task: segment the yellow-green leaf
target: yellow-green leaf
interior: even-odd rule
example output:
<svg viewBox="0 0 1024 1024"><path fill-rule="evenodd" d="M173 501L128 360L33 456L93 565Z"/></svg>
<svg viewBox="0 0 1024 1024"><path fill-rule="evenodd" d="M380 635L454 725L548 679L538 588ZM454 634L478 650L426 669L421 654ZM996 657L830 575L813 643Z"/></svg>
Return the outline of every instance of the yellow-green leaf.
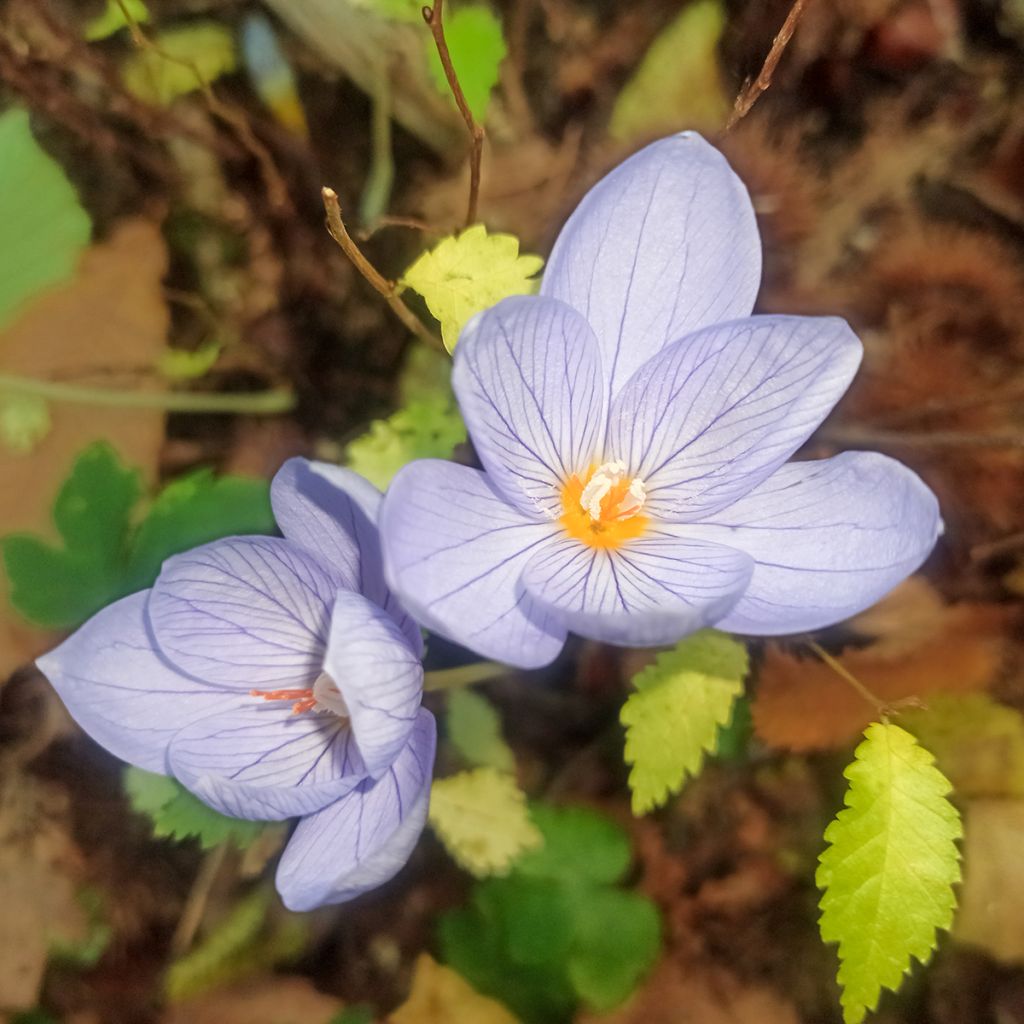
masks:
<svg viewBox="0 0 1024 1024"><path fill-rule="evenodd" d="M940 695L929 698L927 708L905 712L900 721L934 755L937 765L950 781L958 795L967 797L990 796L1024 796L1024 717L1015 709L999 703L985 694Z"/></svg>
<svg viewBox="0 0 1024 1024"><path fill-rule="evenodd" d="M97 41L107 38L129 25L128 19L126 19L124 9L128 11L133 21L141 24L149 21L150 15L144 0L123 0L124 10L118 0L107 0L104 10L88 22L85 29L85 38L89 41Z"/></svg>
<svg viewBox="0 0 1024 1024"><path fill-rule="evenodd" d="M168 379L175 381L183 381L202 377L213 367L220 355L222 348L218 342L209 342L194 350L168 347L161 355L157 365L158 372Z"/></svg>
<svg viewBox="0 0 1024 1024"><path fill-rule="evenodd" d="M0 392L0 442L14 453L21 455L28 454L49 434L51 427L51 420L48 402L36 395L8 392Z"/></svg>
<svg viewBox="0 0 1024 1024"><path fill-rule="evenodd" d="M543 836L530 818L525 797L512 776L490 767L481 767L435 781L432 787L429 816L432 827L454 859L466 870L477 877L506 874L521 855L541 845Z"/></svg>
<svg viewBox="0 0 1024 1024"><path fill-rule="evenodd" d="M473 316L509 296L532 294L539 283L533 279L543 266L543 260L537 256L520 254L518 238L508 234L489 234L483 225L475 225L458 234L444 238L432 249L422 254L403 275L402 284L422 295L430 311L441 322L443 339L449 351L453 350L461 330Z"/></svg>
<svg viewBox="0 0 1024 1024"><path fill-rule="evenodd" d="M664 803L672 793L679 792L687 777L698 772L705 754L715 749L720 728L728 723L735 700L741 694L748 667L747 650L737 641L715 630L703 630L680 642L674 649L659 655L655 662L632 680L638 691L628 698L619 716L626 727L625 761L632 766L629 778L634 814L643 814Z"/></svg>
<svg viewBox="0 0 1024 1024"><path fill-rule="evenodd" d="M655 39L633 76L621 91L614 106L609 130L612 137L624 141L647 138L686 128L711 133L723 127L731 107L731 99L724 88L717 52L726 21L726 14L723 0L699 0L686 6L673 22Z"/></svg>
<svg viewBox="0 0 1024 1024"><path fill-rule="evenodd" d="M234 35L228 27L216 21L196 21L162 31L153 38L156 49L143 48L132 53L122 65L122 75L125 85L133 94L150 103L168 106L174 99L194 91L235 70L237 59Z"/></svg>
<svg viewBox="0 0 1024 1024"><path fill-rule="evenodd" d="M513 772L515 765L513 753L502 737L500 717L491 703L480 694L465 688L452 691L448 698L446 722L449 741L468 763L475 766L489 766L505 772Z"/></svg>
<svg viewBox="0 0 1024 1024"><path fill-rule="evenodd" d="M933 757L907 731L893 724L871 724L844 774L849 781L844 808L824 833L828 846L821 856L816 881L822 891L820 928L824 941L839 943L841 999L845 1024L857 1024L876 1006L883 988L896 990L914 960L926 962L937 942L936 930L950 927L956 902L953 887L961 879L957 840L963 835L959 813L948 798L951 788L945 776L935 767Z"/></svg>

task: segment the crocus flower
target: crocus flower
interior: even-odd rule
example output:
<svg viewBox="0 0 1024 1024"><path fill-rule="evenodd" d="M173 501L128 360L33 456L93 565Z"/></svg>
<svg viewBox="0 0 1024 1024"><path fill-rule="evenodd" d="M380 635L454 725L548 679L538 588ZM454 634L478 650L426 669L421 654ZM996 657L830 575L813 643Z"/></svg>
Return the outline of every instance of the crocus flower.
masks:
<svg viewBox="0 0 1024 1024"><path fill-rule="evenodd" d="M507 298L466 325L454 354L453 386L484 472L441 461L416 461L400 471L386 496L381 518L386 573L392 587L422 624L487 656L527 668L556 657L569 631L617 645L662 645L708 625L749 635L785 634L825 627L870 605L921 564L941 528L936 499L916 475L888 457L856 451L821 461L785 463L827 415L849 385L861 358L860 342L842 319L750 315L759 285L762 252L749 194L721 155L697 134L683 133L654 143L615 169L586 195L557 238L538 296Z"/></svg>
<svg viewBox="0 0 1024 1024"><path fill-rule="evenodd" d="M118 757L148 771L170 774L210 806L226 815L263 821L302 817L281 858L276 885L293 910L342 901L388 880L406 861L426 818L435 743L434 718L422 707L421 635L384 585L376 519L381 496L369 483L346 470L293 458L275 476L270 497L283 537L235 537L210 543L167 560L153 588L122 599L96 615L38 664L84 731Z"/></svg>

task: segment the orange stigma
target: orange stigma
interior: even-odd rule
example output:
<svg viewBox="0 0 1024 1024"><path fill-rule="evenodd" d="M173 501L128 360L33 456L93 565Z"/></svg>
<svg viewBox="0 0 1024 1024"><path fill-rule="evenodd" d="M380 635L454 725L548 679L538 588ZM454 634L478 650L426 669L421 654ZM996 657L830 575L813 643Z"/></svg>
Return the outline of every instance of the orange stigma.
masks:
<svg viewBox="0 0 1024 1024"><path fill-rule="evenodd" d="M587 472L582 479L574 474L563 487L561 494L563 513L559 520L569 535L590 547L613 550L645 533L649 518L641 513L646 498L643 482L626 474L625 465L620 462L609 462Z"/></svg>
<svg viewBox="0 0 1024 1024"><path fill-rule="evenodd" d="M248 691L250 696L261 698L266 701L272 701L289 700L294 701L293 708L293 714L298 714L315 709L317 701L311 688L293 688L267 691L253 690Z"/></svg>

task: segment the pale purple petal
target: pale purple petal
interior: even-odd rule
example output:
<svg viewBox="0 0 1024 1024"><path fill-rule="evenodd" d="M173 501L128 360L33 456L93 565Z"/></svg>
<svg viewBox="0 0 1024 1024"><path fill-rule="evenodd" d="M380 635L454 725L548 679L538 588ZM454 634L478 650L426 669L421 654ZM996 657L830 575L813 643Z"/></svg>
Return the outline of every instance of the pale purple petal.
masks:
<svg viewBox="0 0 1024 1024"><path fill-rule="evenodd" d="M742 598L718 625L730 631L760 635L792 633L820 628L849 617L875 602L923 563L942 529L936 497L914 473L894 460L875 453L845 453L824 461L787 464L739 502L715 514L708 523L689 526L692 536L738 547L752 556L756 563L751 583Z"/></svg>
<svg viewBox="0 0 1024 1024"><path fill-rule="evenodd" d="M607 394L613 397L635 370L668 343L705 326L750 315L758 289L761 269L761 246L749 194L723 156L696 133L686 132L652 143L613 170L586 195L559 234L544 275L541 294L564 300L587 318L599 339Z"/></svg>
<svg viewBox="0 0 1024 1024"><path fill-rule="evenodd" d="M763 316L710 327L671 345L645 364L619 393L611 413L608 447L611 457L622 460L647 486L647 513L669 521L696 522L741 498L778 468L807 439L843 394L860 364L861 344L844 320L837 318Z"/></svg>
<svg viewBox="0 0 1024 1024"><path fill-rule="evenodd" d="M146 626L147 590L116 601L91 618L57 648L37 660L38 667L55 688L74 719L90 737L120 759L149 771L168 774L167 751L169 742L179 730L200 719L241 705L242 698L235 692L209 686L179 673L158 654L156 645Z"/></svg>
<svg viewBox="0 0 1024 1024"><path fill-rule="evenodd" d="M423 673L419 659L394 621L380 609L357 594L341 592L337 595L323 669L340 695L367 773L377 779L386 771L407 742L421 704Z"/></svg>
<svg viewBox="0 0 1024 1024"><path fill-rule="evenodd" d="M171 771L179 781L216 810L231 817L259 820L280 820L316 812L354 788L366 776L362 760L348 724L332 713L310 711L293 714L291 700L268 702L251 696L244 706L192 724L175 735L168 750Z"/></svg>
<svg viewBox="0 0 1024 1024"><path fill-rule="evenodd" d="M403 867L416 844L427 817L436 739L433 715L421 709L408 743L387 773L376 781L367 780L342 800L300 822L281 857L275 882L286 906L295 911L310 910L322 905L346 901L391 879Z"/></svg>
<svg viewBox="0 0 1024 1024"><path fill-rule="evenodd" d="M278 537L250 537L219 540L167 560L155 585L149 604L150 623L162 653L178 668L206 681L247 690L309 686L320 671L334 598L341 580L302 549Z"/></svg>
<svg viewBox="0 0 1024 1024"><path fill-rule="evenodd" d="M522 667L536 667L553 661L563 644L567 633L557 619L537 606L520 584L520 574L533 552L559 531L555 523L532 520L506 502L481 472L439 460L421 460L404 467L392 482L384 502L381 519L386 573L389 583L419 622L484 656Z"/></svg>
<svg viewBox="0 0 1024 1024"><path fill-rule="evenodd" d="M528 514L555 517L561 513L560 492L571 475L584 472L597 452L604 429L604 406L600 357L595 336L586 321L572 308L556 300L522 296L506 299L474 319L463 332L455 352L452 383L477 452L493 483L510 501Z"/></svg>
<svg viewBox="0 0 1024 1024"><path fill-rule="evenodd" d="M386 609L404 630L417 651L422 651L422 637L419 629L388 589L384 580L377 520L383 496L373 485L353 471L326 463L293 457L284 463L272 481L271 500L278 526L289 541L303 548L324 564L332 567L346 586Z"/></svg>
<svg viewBox="0 0 1024 1024"><path fill-rule="evenodd" d="M646 535L614 550L594 549L570 537L561 538L539 551L529 562L522 576L527 589L536 600L556 613L572 631L603 642L631 646L653 646L673 643L689 633L716 622L736 603L751 577L753 562L750 556L721 544L690 540L683 529L669 524L653 524Z"/></svg>

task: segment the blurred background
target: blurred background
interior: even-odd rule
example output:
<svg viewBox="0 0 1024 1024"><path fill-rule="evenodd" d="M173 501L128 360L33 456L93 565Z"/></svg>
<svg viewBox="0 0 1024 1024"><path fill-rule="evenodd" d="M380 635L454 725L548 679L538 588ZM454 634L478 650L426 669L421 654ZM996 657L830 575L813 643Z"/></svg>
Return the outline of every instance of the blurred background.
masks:
<svg viewBox="0 0 1024 1024"><path fill-rule="evenodd" d="M611 995L593 980L623 961L616 948L567 968L544 892L472 881L429 834L395 882L351 905L301 916L286 914L265 879L285 833L197 820L180 792L131 775L79 733L31 661L108 601L149 584L166 555L223 534L273 531L265 480L292 454L344 461L383 486L402 463L421 454L472 458L447 385L447 359L416 338L346 258L325 229L321 187L333 187L354 241L387 280L398 280L418 255L464 224L470 143L416 0L6 0L0 8L0 936L0 1018L21 1024L367 1024L374 1021L557 1024L789 1024L838 1021L835 952L818 938L814 868L824 827L842 801L841 769L873 712L827 668L778 643L758 646L750 689L710 765L658 816L631 817L617 716L629 678L648 656L578 643L543 673L506 673L483 688L524 789L597 816L560 826L586 860L606 843L623 865L612 880L658 911L660 937ZM954 932L873 1020L954 1024L1024 1022L1024 665L1019 615L1024 589L1024 12L1023 0L808 0L763 96L726 132L736 95L759 72L791 0L513 0L445 6L451 56L485 137L478 219L543 257L572 206L598 177L649 139L691 127L721 146L752 193L766 251L759 312L845 315L865 342L866 363L851 391L802 454L818 458L849 448L879 449L912 465L940 495L947 531L925 569L877 608L820 639L884 701L916 698L939 710L926 725L967 820L966 875ZM403 295L428 334L439 328L418 295ZM431 665L456 665L466 656L436 642ZM466 753L446 740L438 764L444 772ZM528 950L506 948L503 928L519 928ZM595 838L585 822L613 823Z"/></svg>

